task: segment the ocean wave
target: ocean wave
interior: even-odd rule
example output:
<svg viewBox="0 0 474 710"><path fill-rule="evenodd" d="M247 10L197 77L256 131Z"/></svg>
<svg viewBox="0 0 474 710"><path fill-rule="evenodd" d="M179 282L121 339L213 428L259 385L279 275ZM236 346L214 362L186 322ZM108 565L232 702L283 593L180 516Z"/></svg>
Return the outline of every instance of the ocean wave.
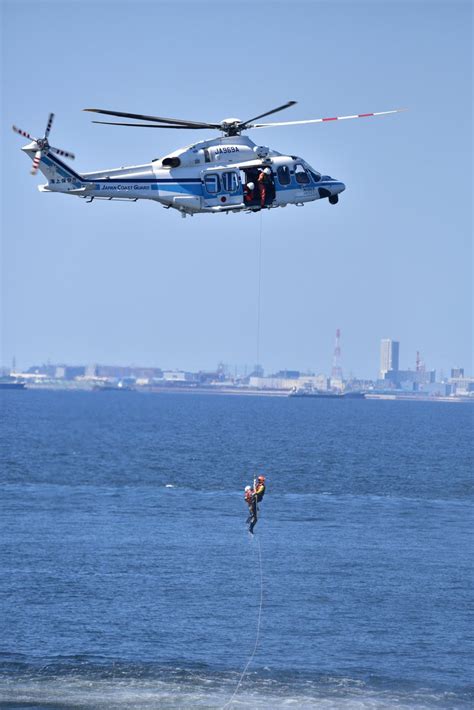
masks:
<svg viewBox="0 0 474 710"><path fill-rule="evenodd" d="M5 710L94 710L147 710L153 708L189 710L193 708L212 709L223 708L232 696L239 675L237 671L222 670L217 671L198 664L192 668L107 662L104 658L93 663L82 657L73 657L40 664L25 664L18 660L0 672L0 709ZM282 710L286 708L329 710L431 710L438 708L470 708L474 699L473 693L469 691L452 692L441 689L436 690L405 683L398 684L378 679L371 683L356 678L327 676L311 677L293 672L277 671L266 668L248 673L230 708L244 710Z"/></svg>

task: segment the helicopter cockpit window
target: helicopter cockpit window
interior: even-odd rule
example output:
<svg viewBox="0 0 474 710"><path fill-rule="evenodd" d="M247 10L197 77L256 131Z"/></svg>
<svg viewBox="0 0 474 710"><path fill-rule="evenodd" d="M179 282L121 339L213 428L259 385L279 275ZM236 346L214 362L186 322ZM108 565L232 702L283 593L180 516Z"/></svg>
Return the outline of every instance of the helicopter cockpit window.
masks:
<svg viewBox="0 0 474 710"><path fill-rule="evenodd" d="M239 187L239 183L237 173L232 171L222 173L222 179L223 187L224 191L229 192L233 192L237 191Z"/></svg>
<svg viewBox="0 0 474 710"><path fill-rule="evenodd" d="M313 170L309 170L310 173L312 178L315 183L319 182L321 179L321 175Z"/></svg>
<svg viewBox="0 0 474 710"><path fill-rule="evenodd" d="M294 169L296 182L299 184L309 184L310 180L308 175L302 164L296 164L295 167L295 171Z"/></svg>
<svg viewBox="0 0 474 710"><path fill-rule="evenodd" d="M204 179L205 185L207 192L211 194L217 194L220 190L220 180L218 175L214 173L215 174L210 174L206 175Z"/></svg>
<svg viewBox="0 0 474 710"><path fill-rule="evenodd" d="M289 185L291 181L291 177L290 172L288 166L284 165L278 167L277 171L279 183L283 186Z"/></svg>

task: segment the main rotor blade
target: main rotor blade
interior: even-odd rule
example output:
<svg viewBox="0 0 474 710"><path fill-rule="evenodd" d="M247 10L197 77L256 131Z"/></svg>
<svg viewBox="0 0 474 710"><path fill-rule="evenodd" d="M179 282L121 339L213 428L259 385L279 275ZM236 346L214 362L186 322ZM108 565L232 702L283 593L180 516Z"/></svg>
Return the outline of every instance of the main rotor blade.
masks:
<svg viewBox="0 0 474 710"><path fill-rule="evenodd" d="M28 133L18 128L14 125L12 127L13 131L27 138L32 141L36 141L36 138L34 138Z"/></svg>
<svg viewBox="0 0 474 710"><path fill-rule="evenodd" d="M194 129L196 130L201 129L208 128L208 126L195 125L173 125L159 124L127 123L116 122L100 121L92 121L92 123L98 124L109 125L113 125L135 127L163 128L172 129Z"/></svg>
<svg viewBox="0 0 474 710"><path fill-rule="evenodd" d="M408 110L403 108L404 109L388 110L390 111L368 113L353 115L323 118L307 120L303 120L283 122L266 123L262 124L255 124L248 127L252 128L262 128L280 126L310 124L333 121L339 120L343 120L376 116L391 114Z"/></svg>
<svg viewBox="0 0 474 710"><path fill-rule="evenodd" d="M254 121L264 117L283 110L292 106L296 104L296 101L290 101L285 104L269 111L247 120L241 123L241 127L245 126Z"/></svg>
<svg viewBox="0 0 474 710"><path fill-rule="evenodd" d="M52 125L54 118L54 113L50 113L44 137L47 139L51 130Z"/></svg>
<svg viewBox="0 0 474 710"><path fill-rule="evenodd" d="M56 148L52 146L49 146L49 150L61 156L66 157L73 160L75 159L75 155L69 152Z"/></svg>
<svg viewBox="0 0 474 710"><path fill-rule="evenodd" d="M221 124L202 122L198 122L187 120L168 118L123 112L117 112L103 109L89 108L84 109L84 111L91 112L120 117L141 120L155 121L157 122L195 127L210 128L219 128Z"/></svg>

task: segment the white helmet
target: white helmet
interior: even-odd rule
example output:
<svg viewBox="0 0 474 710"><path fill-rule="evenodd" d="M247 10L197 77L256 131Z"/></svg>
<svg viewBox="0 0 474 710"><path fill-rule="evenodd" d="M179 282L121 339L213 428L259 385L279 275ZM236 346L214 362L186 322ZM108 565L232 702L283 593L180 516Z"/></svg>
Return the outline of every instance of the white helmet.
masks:
<svg viewBox="0 0 474 710"><path fill-rule="evenodd" d="M247 188L252 191L254 190L255 186L256 185L252 182L248 182L247 184Z"/></svg>
<svg viewBox="0 0 474 710"><path fill-rule="evenodd" d="M263 172L268 175L271 175L272 173L271 169L269 167L265 167Z"/></svg>
<svg viewBox="0 0 474 710"><path fill-rule="evenodd" d="M248 485L245 487L245 491L250 491L251 489L252 488Z"/></svg>

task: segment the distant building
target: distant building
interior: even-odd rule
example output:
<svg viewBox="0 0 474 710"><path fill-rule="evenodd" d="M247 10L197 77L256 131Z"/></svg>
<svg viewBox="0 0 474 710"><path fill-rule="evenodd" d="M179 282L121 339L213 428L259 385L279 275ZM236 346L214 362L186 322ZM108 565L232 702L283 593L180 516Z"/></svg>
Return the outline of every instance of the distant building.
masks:
<svg viewBox="0 0 474 710"><path fill-rule="evenodd" d="M300 376L300 372L295 370L280 370L280 371L270 376L274 378L285 379L298 379Z"/></svg>
<svg viewBox="0 0 474 710"><path fill-rule="evenodd" d="M380 379L385 379L386 373L391 371L396 372L399 370L399 342L389 339L381 339L380 362Z"/></svg>
<svg viewBox="0 0 474 710"><path fill-rule="evenodd" d="M214 371L200 371L195 375L200 384L206 385L218 382L225 382L225 371L220 368Z"/></svg>
<svg viewBox="0 0 474 710"><path fill-rule="evenodd" d="M385 373L383 380L390 383L394 387L398 389L406 389L416 391L425 387L422 386L435 383L436 379L436 370L391 370Z"/></svg>
<svg viewBox="0 0 474 710"><path fill-rule="evenodd" d="M460 379L460 378L464 378L464 368L452 368L451 371L451 378Z"/></svg>
<svg viewBox="0 0 474 710"><path fill-rule="evenodd" d="M194 373L177 370L171 371L163 371L163 380L166 382L178 382L183 383L196 382L197 378Z"/></svg>
<svg viewBox="0 0 474 710"><path fill-rule="evenodd" d="M89 377L97 377L122 380L130 378L137 378L150 380L154 378L161 378L163 374L161 368L136 366L128 366L106 365L96 364L87 367L85 374Z"/></svg>
<svg viewBox="0 0 474 710"><path fill-rule="evenodd" d="M330 380L326 375L303 375L296 371L282 371L271 376L265 377L250 376L248 384L253 388L268 390L283 390L328 391Z"/></svg>
<svg viewBox="0 0 474 710"><path fill-rule="evenodd" d="M474 394L474 378L462 376L460 377L452 377L450 380L450 384L452 388L453 393L458 395L465 396L469 395Z"/></svg>
<svg viewBox="0 0 474 710"><path fill-rule="evenodd" d="M329 378L325 375L322 374L318 375L300 375L298 382L298 389L309 391L328 391L331 387L331 378Z"/></svg>
<svg viewBox="0 0 474 710"><path fill-rule="evenodd" d="M284 378L276 376L263 377L249 376L249 387L258 389L269 390L286 390L290 391L299 388L300 384L299 378Z"/></svg>
<svg viewBox="0 0 474 710"><path fill-rule="evenodd" d="M131 366L131 372L130 377L152 380L153 379L159 379L163 377L163 373L161 368L155 367L151 367Z"/></svg>
<svg viewBox="0 0 474 710"><path fill-rule="evenodd" d="M100 365L96 365L96 375L100 377L105 377L111 379L121 379L132 376L132 368L128 366L101 365Z"/></svg>
<svg viewBox="0 0 474 710"><path fill-rule="evenodd" d="M27 374L45 375L51 378L55 378L56 365L48 364L44 364L42 365L34 365L28 368Z"/></svg>
<svg viewBox="0 0 474 710"><path fill-rule="evenodd" d="M59 379L72 380L77 377L81 377L85 375L86 367L82 366L57 365L55 368L54 378Z"/></svg>

